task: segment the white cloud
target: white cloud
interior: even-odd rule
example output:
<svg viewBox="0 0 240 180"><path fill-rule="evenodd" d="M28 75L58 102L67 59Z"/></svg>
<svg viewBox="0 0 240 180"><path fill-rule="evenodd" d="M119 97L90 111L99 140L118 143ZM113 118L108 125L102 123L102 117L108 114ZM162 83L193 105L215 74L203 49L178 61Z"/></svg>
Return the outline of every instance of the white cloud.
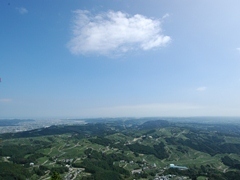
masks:
<svg viewBox="0 0 240 180"><path fill-rule="evenodd" d="M206 91L207 87L202 86L204 87L199 87L195 90L200 91Z"/></svg>
<svg viewBox="0 0 240 180"><path fill-rule="evenodd" d="M240 47L239 48L235 48L240 52Z"/></svg>
<svg viewBox="0 0 240 180"><path fill-rule="evenodd" d="M17 7L16 9L20 14L24 14L28 13L28 10L26 8L22 7Z"/></svg>
<svg viewBox="0 0 240 180"><path fill-rule="evenodd" d="M69 43L68 42L68 47L73 54L80 54L95 53L103 55L116 54L122 53L137 49L148 50L155 48L164 46L170 42L171 38L168 36L163 35L160 21L155 19L148 18L142 15L138 14L132 16L128 14L118 11L119 12L110 11L103 13L95 15L92 14L88 11L78 10L74 12L73 29L72 27L73 36Z"/></svg>

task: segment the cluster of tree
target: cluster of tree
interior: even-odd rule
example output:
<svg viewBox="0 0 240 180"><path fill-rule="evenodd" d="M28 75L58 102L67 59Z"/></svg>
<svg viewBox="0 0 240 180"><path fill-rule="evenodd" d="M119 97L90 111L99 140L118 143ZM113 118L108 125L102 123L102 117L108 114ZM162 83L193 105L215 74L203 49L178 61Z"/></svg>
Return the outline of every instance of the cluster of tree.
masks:
<svg viewBox="0 0 240 180"><path fill-rule="evenodd" d="M51 172L55 172L61 174L62 174L66 172L68 172L69 169L67 167L63 166L58 166L60 167L53 167L51 168Z"/></svg>
<svg viewBox="0 0 240 180"><path fill-rule="evenodd" d="M52 172L51 175L51 180L62 180L62 179L59 173L55 172Z"/></svg>
<svg viewBox="0 0 240 180"><path fill-rule="evenodd" d="M103 137L99 137L99 135L97 138L93 138L89 139L90 142L98 144L105 146L108 146L114 143L109 139Z"/></svg>
<svg viewBox="0 0 240 180"><path fill-rule="evenodd" d="M240 161L236 160L237 159L233 159L228 156L225 156L222 158L221 159L223 163L231 168L239 169L240 171Z"/></svg>
<svg viewBox="0 0 240 180"><path fill-rule="evenodd" d="M165 146L163 142L161 142L157 145L152 146L154 147L155 153L154 155L158 158L160 159L164 159L169 157L169 155L165 148Z"/></svg>
<svg viewBox="0 0 240 180"><path fill-rule="evenodd" d="M219 133L220 136L223 135L235 137L239 137L240 135L240 125L238 124L231 123L227 124L228 123L220 124L222 123L216 124L203 123L189 122L180 122L182 123L175 124L175 126L180 127L187 128L193 131L195 130L197 131L201 130L207 132L214 132ZM227 120L226 121L227 123Z"/></svg>
<svg viewBox="0 0 240 180"><path fill-rule="evenodd" d="M211 131L215 131L219 132L220 135L224 134L225 135L235 137L239 137L240 135L240 126L237 124L215 124L212 126L207 126L207 130L210 132Z"/></svg>
<svg viewBox="0 0 240 180"><path fill-rule="evenodd" d="M119 142L111 144L110 148L111 147L116 148L123 151L128 150L130 149L126 146L124 142Z"/></svg>
<svg viewBox="0 0 240 180"><path fill-rule="evenodd" d="M185 148L183 147L185 146L182 146L178 145L176 150L184 154L188 152L189 151Z"/></svg>
<svg viewBox="0 0 240 180"><path fill-rule="evenodd" d="M186 140L178 138L171 137L169 138L165 138L166 142L170 145L185 146L189 147L195 150L207 153L213 156L219 153L233 153L240 154L239 148L240 150L240 144L226 143L224 139L218 135L216 134L211 135L211 136L200 131L196 132L193 132L186 134L187 139Z"/></svg>
<svg viewBox="0 0 240 180"><path fill-rule="evenodd" d="M14 179L19 180L25 180L30 177L30 174L28 170L23 167L23 166L11 163L4 162L0 162L0 179L7 180L7 179L12 180Z"/></svg>
<svg viewBox="0 0 240 180"><path fill-rule="evenodd" d="M22 144L16 145L9 145L1 146L0 149L0 156L9 156L11 161L17 164L28 164L32 162L34 162L39 158L45 156L41 153L36 153L37 150L41 148L48 148L49 146L49 144L43 144L41 145L32 143L34 144L32 146L26 145L20 145ZM28 157L25 156L28 155Z"/></svg>
<svg viewBox="0 0 240 180"><path fill-rule="evenodd" d="M145 154L150 154L154 155L155 153L155 151L153 147L142 145L138 143L133 144L127 145L130 150L136 153Z"/></svg>
<svg viewBox="0 0 240 180"><path fill-rule="evenodd" d="M50 167L46 167L46 166L41 165L38 167L34 167L32 172L33 174L37 174L38 176L42 176L46 174L47 170L48 171L52 172L50 173L51 175L56 174L54 175L58 174L59 174L59 175L64 173L67 172L68 172L68 168L64 166L51 167L50 169Z"/></svg>
<svg viewBox="0 0 240 180"><path fill-rule="evenodd" d="M153 147L142 145L138 143L127 145L129 149L135 153L146 154L151 154L155 156L160 159L163 159L168 157L169 155L165 148L164 142L163 144L162 142L157 145L154 145Z"/></svg>
<svg viewBox="0 0 240 180"><path fill-rule="evenodd" d="M147 135L152 134L156 132L156 129L152 129L148 131L144 134Z"/></svg>
<svg viewBox="0 0 240 180"><path fill-rule="evenodd" d="M130 175L128 171L121 167L113 165L114 162L122 160L129 160L129 158L124 156L124 155L119 153L113 154L107 154L98 152L90 148L84 151L87 156L88 157L82 161L84 162L71 164L75 167L80 167L85 168L85 171L91 173L93 178L96 180L115 179L117 180L124 179L124 177L129 177Z"/></svg>
<svg viewBox="0 0 240 180"><path fill-rule="evenodd" d="M49 168L45 166L40 165L39 167L34 167L33 169L33 173L39 175L37 176L41 176L45 175L45 173L48 169L49 171Z"/></svg>
<svg viewBox="0 0 240 180"><path fill-rule="evenodd" d="M171 124L167 121L165 120L151 120L153 121L149 121L142 123L144 124L137 126L141 129L155 129L160 128L167 127Z"/></svg>

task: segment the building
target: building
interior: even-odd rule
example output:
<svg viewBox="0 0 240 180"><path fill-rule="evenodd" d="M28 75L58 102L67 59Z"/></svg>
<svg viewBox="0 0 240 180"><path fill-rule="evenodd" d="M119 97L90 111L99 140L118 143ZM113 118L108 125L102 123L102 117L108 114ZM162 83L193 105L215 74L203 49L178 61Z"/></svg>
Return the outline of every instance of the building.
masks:
<svg viewBox="0 0 240 180"><path fill-rule="evenodd" d="M186 170L189 169L185 166L177 166L173 164L171 164L170 163L169 168L172 168L182 170Z"/></svg>
<svg viewBox="0 0 240 180"><path fill-rule="evenodd" d="M142 173L142 169L135 169L137 170L132 170L132 174L137 174L135 173L140 174Z"/></svg>

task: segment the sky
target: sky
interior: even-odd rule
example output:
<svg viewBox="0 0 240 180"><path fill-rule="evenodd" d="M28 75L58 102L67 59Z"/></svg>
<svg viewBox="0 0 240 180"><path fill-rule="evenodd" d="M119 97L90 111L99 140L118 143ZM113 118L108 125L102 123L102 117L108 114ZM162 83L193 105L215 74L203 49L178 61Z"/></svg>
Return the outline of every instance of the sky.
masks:
<svg viewBox="0 0 240 180"><path fill-rule="evenodd" d="M83 118L106 117L149 117L230 116L240 116L240 10L240 0L221 1L217 0L118 0L91 0L85 1L73 0L69 1L61 0L34 0L6 0L0 2L0 79L0 118Z"/></svg>

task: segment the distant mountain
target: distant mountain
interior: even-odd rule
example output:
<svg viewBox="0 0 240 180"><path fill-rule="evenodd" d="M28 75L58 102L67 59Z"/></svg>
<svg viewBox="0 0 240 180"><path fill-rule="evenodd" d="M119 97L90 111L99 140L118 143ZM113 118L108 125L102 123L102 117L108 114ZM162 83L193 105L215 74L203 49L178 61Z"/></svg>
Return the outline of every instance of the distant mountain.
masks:
<svg viewBox="0 0 240 180"><path fill-rule="evenodd" d="M140 129L148 129L159 128L166 127L170 126L170 123L168 121L164 120L155 120L151 121L148 121L144 123L139 126Z"/></svg>

